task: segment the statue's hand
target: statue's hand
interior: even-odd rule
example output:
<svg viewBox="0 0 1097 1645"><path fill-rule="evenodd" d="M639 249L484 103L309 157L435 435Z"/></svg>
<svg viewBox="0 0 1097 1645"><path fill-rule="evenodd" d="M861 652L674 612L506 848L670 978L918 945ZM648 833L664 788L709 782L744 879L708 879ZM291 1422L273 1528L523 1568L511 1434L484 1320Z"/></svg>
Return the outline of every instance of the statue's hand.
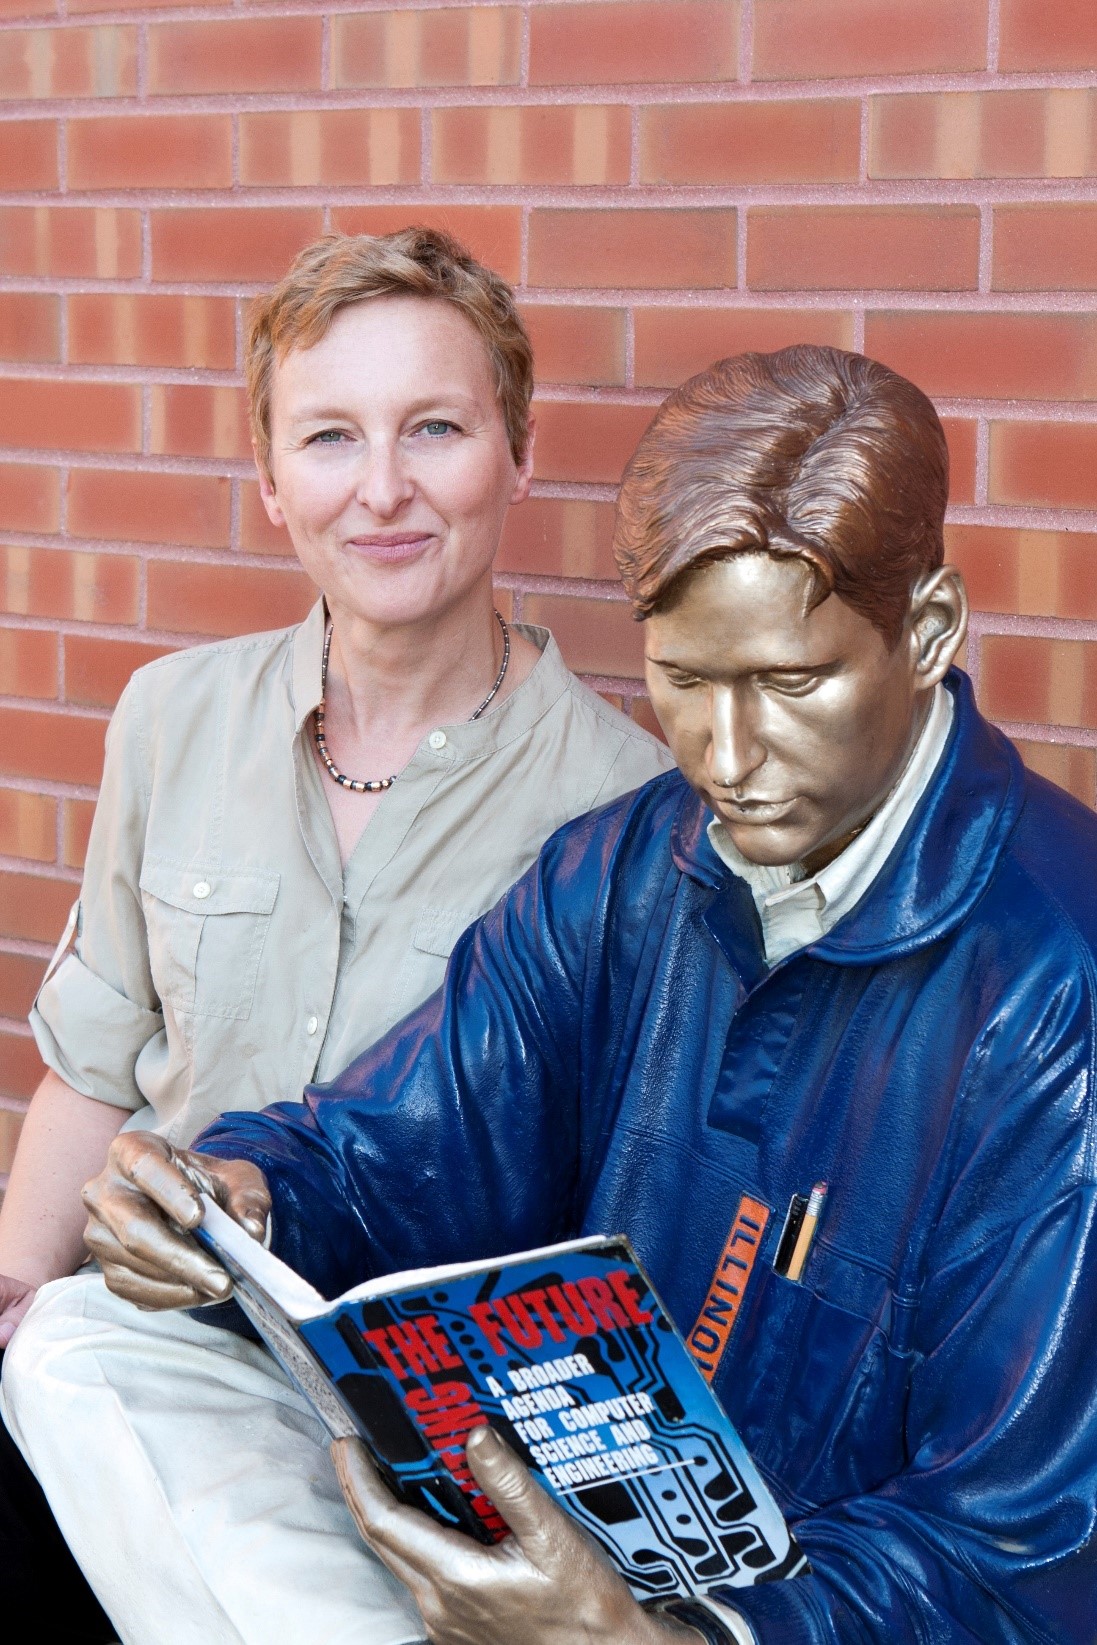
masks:
<svg viewBox="0 0 1097 1645"><path fill-rule="evenodd" d="M697 1631L642 1611L622 1579L580 1527L553 1503L502 1439L486 1426L473 1430L467 1445L468 1460L475 1477L514 1533L494 1548L483 1547L464 1534L441 1527L423 1513L399 1505L382 1484L363 1446L355 1440L337 1440L331 1449L343 1491L363 1538L412 1593L435 1645L577 1645L696 1645Z"/></svg>
<svg viewBox="0 0 1097 1645"><path fill-rule="evenodd" d="M155 1134L130 1132L119 1135L111 1145L105 1170L85 1186L82 1198L90 1216L83 1236L90 1252L100 1263L108 1288L142 1308L157 1309L198 1306L227 1299L232 1285L225 1271L188 1236L203 1218L198 1184L255 1239L263 1238L271 1202L265 1179L257 1167L245 1161L226 1161L173 1148Z"/></svg>

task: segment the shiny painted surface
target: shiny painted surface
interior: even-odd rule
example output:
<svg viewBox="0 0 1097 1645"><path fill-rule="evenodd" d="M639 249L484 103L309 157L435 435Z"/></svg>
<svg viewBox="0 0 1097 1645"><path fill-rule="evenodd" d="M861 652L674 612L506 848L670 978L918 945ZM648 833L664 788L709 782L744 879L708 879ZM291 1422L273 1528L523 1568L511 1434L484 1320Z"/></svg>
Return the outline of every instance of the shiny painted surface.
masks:
<svg viewBox="0 0 1097 1645"><path fill-rule="evenodd" d="M977 716L965 677L951 674L959 711L943 765L895 853L862 903L823 940L766 972L751 897L708 846L705 809L675 773L557 834L525 877L456 947L443 991L305 1104L222 1118L200 1146L260 1164L274 1190L274 1248L329 1295L370 1274L432 1260L489 1255L592 1230L628 1231L680 1326L692 1324L742 1191L775 1208L766 1241L775 1247L787 1199L825 1177L831 1195L801 1286L776 1277L765 1249L715 1386L802 1538L816 1575L734 1596L768 1645L1091 1643L1097 1633L1097 1257L1094 1096L1097 819L1059 791L1026 773L1009 744Z"/></svg>

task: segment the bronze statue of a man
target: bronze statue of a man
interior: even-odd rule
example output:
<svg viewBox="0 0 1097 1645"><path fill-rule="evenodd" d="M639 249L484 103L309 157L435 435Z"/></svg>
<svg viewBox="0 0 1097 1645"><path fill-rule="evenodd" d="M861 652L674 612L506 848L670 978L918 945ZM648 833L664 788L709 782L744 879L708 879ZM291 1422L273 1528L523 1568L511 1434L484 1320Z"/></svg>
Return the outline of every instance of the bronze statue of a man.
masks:
<svg viewBox="0 0 1097 1645"><path fill-rule="evenodd" d="M812 1574L646 1610L488 1430L473 1435L468 1461L515 1534L487 1551L394 1504L350 1444L336 1461L357 1524L419 1612L302 1574L302 1528L328 1478L321 1437L302 1402L257 1355L243 1393L211 1325L129 1309L223 1300L227 1280L182 1232L199 1218L193 1190L164 1142L124 1137L89 1194L89 1242L104 1268L44 1292L14 1342L4 1380L6 1418L42 1479L71 1545L126 1639L240 1638L266 1645L312 1638L473 1645L653 1645L676 1638L828 1645L1090 1643L1097 1600L1097 1415L1091 1358L1096 1319L1097 819L1023 767L1012 746L981 717L956 659L967 621L961 578L942 563L948 456L934 408L914 386L862 356L807 347L723 361L669 397L628 468L620 499L617 560L645 632L650 692L680 769L557 833L521 882L457 943L442 991L305 1104L222 1117L195 1146L225 1205L295 1267L328 1296L373 1273L509 1252L595 1231L627 1232L794 1527ZM746 1196L765 1210L765 1229L733 1329L716 1353L696 1328L736 1210ZM789 1200L825 1181L816 1238L799 1273L774 1265ZM188 1398L224 1407L224 1448L215 1459L184 1457ZM135 1575L155 1536L178 1624ZM211 1562L186 1528L215 1521L224 1544ZM351 1536L333 1494L326 1535ZM241 1504L267 1503L261 1532ZM269 1628L252 1621L260 1587Z"/></svg>

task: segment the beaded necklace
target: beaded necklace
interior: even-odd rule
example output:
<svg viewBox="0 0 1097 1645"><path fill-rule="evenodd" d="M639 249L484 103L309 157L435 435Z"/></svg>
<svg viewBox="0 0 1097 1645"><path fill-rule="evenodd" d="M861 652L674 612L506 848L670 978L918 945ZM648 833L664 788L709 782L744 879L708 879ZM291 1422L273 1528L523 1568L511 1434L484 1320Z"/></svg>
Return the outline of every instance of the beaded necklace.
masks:
<svg viewBox="0 0 1097 1645"><path fill-rule="evenodd" d="M384 778L363 780L351 778L338 769L328 753L324 732L324 716L329 656L334 624L328 622L322 658L321 699L314 712L314 740L322 762L331 779L346 789L359 793L380 793L390 788L396 780L396 774ZM501 666L491 689L470 718L470 722L478 719L497 695L507 671L510 655L510 639L508 625L496 608L494 614L501 628L503 640L503 654Z"/></svg>

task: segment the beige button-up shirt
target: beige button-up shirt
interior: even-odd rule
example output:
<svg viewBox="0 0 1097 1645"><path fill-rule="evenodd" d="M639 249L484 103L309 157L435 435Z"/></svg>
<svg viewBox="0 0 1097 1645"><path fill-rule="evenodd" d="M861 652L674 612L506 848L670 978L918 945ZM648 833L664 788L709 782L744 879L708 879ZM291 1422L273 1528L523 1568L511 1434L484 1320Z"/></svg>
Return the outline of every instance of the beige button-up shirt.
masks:
<svg viewBox="0 0 1097 1645"><path fill-rule="evenodd" d="M476 722L440 726L429 734L378 806L344 871L319 769L309 746L310 716L320 697L324 612L319 604L301 626L177 653L138 670L123 695L109 729L103 786L91 835L80 901L32 1009L31 1024L46 1064L83 1094L135 1111L132 1121L185 1143L222 1111L298 1099L306 1083L330 1078L439 985L456 936L529 867L548 834L568 820L635 787L672 765L668 751L572 676L547 630L522 630L543 653L524 683Z"/></svg>

